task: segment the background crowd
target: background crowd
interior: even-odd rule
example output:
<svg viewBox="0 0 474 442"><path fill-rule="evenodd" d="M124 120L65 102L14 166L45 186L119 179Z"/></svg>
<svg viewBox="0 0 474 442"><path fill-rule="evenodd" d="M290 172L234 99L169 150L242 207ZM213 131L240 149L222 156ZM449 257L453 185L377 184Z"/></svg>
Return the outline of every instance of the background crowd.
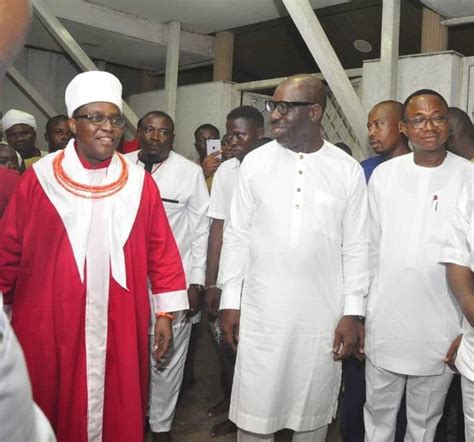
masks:
<svg viewBox="0 0 474 442"><path fill-rule="evenodd" d="M240 106L227 113L225 129L204 121L195 131L196 161L181 156L174 147L175 123L165 111L151 109L139 119L134 141L123 142L122 83L108 72L89 71L72 78L64 94L67 114L51 117L43 131L48 152L38 149L41 129L33 116L19 109L5 110L2 120L3 141L0 145L0 302L4 311L0 319L0 440L139 441L149 429L155 441L169 441L180 391L194 385L194 357L200 346L195 325L207 320L213 333L221 369L222 400L208 408L208 416L223 416L222 422L210 428L210 438L237 431L238 441L272 441L279 429L292 429L294 442L323 441L340 405L341 429L345 441L448 441L448 421L455 421L459 440L474 441L474 263L473 192L474 128L469 116L429 88L415 91L402 103L388 99L375 105L367 115L368 141L375 155L359 164L351 155L351 147L321 136L321 121L326 105L326 86L312 75L296 75L282 81L266 104L273 138L264 138L264 116L253 106Z"/></svg>

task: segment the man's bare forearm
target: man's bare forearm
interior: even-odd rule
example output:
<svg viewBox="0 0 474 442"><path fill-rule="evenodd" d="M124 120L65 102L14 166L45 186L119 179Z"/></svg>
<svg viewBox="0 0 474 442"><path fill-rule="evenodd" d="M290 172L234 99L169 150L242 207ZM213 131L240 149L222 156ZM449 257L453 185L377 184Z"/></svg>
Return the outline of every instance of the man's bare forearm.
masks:
<svg viewBox="0 0 474 442"><path fill-rule="evenodd" d="M224 220L217 219L213 219L211 224L208 242L207 267L206 272L206 286L215 285L217 280L218 269L223 239L223 232Z"/></svg>

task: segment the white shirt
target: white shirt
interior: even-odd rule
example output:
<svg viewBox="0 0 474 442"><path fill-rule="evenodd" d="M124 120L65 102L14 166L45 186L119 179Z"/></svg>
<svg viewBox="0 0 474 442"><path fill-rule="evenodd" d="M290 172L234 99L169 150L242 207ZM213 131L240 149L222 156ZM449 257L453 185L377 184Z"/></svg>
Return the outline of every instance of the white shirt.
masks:
<svg viewBox="0 0 474 442"><path fill-rule="evenodd" d="M461 266L468 267L474 272L474 177L474 166L470 178L464 184L460 195L456 205L456 212L452 220L448 233L446 244L441 253L440 262L451 263L457 264ZM455 363L460 373L472 381L474 381L474 328L464 318L463 327L463 337L457 355Z"/></svg>
<svg viewBox="0 0 474 442"><path fill-rule="evenodd" d="M208 215L211 218L223 220L228 218L232 196L237 184L241 162L237 158L233 158L222 163L215 173L212 186L210 200Z"/></svg>
<svg viewBox="0 0 474 442"><path fill-rule="evenodd" d="M442 374L447 367L443 360L453 340L460 334L462 315L458 304L448 289L445 274L445 267L439 263L438 259L461 186L472 166L468 161L449 152L439 167L421 167L415 164L413 153L395 158L380 165L374 172L369 183L369 207L371 234L370 263L373 278L369 294L366 321L366 353L371 362L378 367L398 373L417 376Z"/></svg>
<svg viewBox="0 0 474 442"><path fill-rule="evenodd" d="M293 152L273 141L249 153L242 163L225 230L219 274L223 287L220 309L241 309L239 342L229 418L244 430L264 434L287 428L302 431L314 430L330 422L335 413L340 380L340 363L333 360L332 349L335 328L343 315L364 315L364 300L368 287L368 236L366 218L366 186L362 169L356 161L336 147L327 142L317 152L306 154Z"/></svg>
<svg viewBox="0 0 474 442"><path fill-rule="evenodd" d="M209 197L202 169L191 161L176 153L171 151L168 157L161 165L155 164L152 169L152 176L157 184L160 192L164 207L180 253L188 285L193 284L203 285L205 281L205 273L209 227L209 220L207 214L209 203ZM144 167L144 163L138 160L139 150L126 155L131 162Z"/></svg>

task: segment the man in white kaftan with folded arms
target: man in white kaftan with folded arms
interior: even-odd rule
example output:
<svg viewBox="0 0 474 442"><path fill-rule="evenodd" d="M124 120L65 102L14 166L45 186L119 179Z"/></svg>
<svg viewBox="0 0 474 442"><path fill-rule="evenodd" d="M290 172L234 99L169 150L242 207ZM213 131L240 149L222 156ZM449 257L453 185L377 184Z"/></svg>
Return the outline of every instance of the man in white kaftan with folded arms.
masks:
<svg viewBox="0 0 474 442"><path fill-rule="evenodd" d="M366 190L363 172L359 164L339 149L321 138L320 125L326 102L326 96L323 84L310 75L299 75L286 80L278 86L271 101L266 103L271 119L274 141L248 154L242 164L225 231L219 274L223 292L220 307L222 311L223 329L227 339L238 350L229 417L238 425L238 441L273 441L273 433L284 428L294 429L293 441L324 441L328 425L335 415L341 375L341 360L352 354L356 345L368 287L368 246Z"/></svg>

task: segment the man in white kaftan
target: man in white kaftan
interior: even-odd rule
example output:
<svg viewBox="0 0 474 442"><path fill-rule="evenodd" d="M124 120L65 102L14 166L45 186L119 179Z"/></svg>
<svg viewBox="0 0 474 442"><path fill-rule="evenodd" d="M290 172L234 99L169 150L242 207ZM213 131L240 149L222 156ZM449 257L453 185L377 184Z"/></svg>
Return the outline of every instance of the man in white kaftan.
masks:
<svg viewBox="0 0 474 442"><path fill-rule="evenodd" d="M371 232L370 267L373 274L369 295L366 320L366 352L368 361L366 367L367 398L364 415L367 442L388 442L394 439L397 412L406 388L407 424L405 441L432 441L442 412L445 399L453 374L444 362L448 349L461 330L461 311L447 286L444 267L437 262L461 186L468 176L471 165L467 160L445 151L445 145L449 133L448 110L445 100L436 92L423 90L413 93L405 102L402 129L413 147L413 153L387 161L375 170L369 183L369 207Z"/></svg>
<svg viewBox="0 0 474 442"><path fill-rule="evenodd" d="M190 296L191 308L193 308L193 297L199 290L199 286L204 286L209 222L207 215L209 203L209 195L201 167L173 151L174 131L174 121L166 114L159 111L150 111L141 119L138 129L138 137L140 144L140 150L127 154L128 160L143 167L147 167L158 186L166 213L180 253ZM183 372L192 328L193 318L201 314L196 311L186 316L184 311L173 320L173 341L167 358L163 363L156 360L150 351L150 380L149 417L150 429L155 435L155 440L169 440L169 433L172 427L178 398L183 377Z"/></svg>
<svg viewBox="0 0 474 442"><path fill-rule="evenodd" d="M462 308L465 315L463 326L463 336L456 355L455 364L461 375L461 381L463 396L463 406L465 418L465 435L466 441L474 440L474 292L472 281L474 270L474 167L469 180L464 184L456 206L456 213L453 219L449 230L446 244L441 255L440 261L448 264L447 269L448 281Z"/></svg>
<svg viewBox="0 0 474 442"><path fill-rule="evenodd" d="M211 220L208 248L206 276L206 301L209 313L216 316L219 307L220 295L218 280L218 269L223 240L223 233L225 221L228 217L233 193L236 187L241 163L249 152L265 143L263 136L264 132L264 116L253 106L240 106L232 110L226 117L226 139L233 157L223 162L216 172L214 176L210 199L208 215ZM236 356L235 352L222 337L222 332L219 318L214 323L214 334L217 345L221 369L221 384L224 395L223 399L208 409L208 417L213 417L225 413L229 410ZM236 425L226 418L226 420L215 425L211 429L210 436L214 437L236 431Z"/></svg>
<svg viewBox="0 0 474 442"><path fill-rule="evenodd" d="M366 187L362 169L358 163L339 149L320 137L320 123L326 100L324 86L309 74L292 77L280 84L267 108L271 113L274 141L248 154L242 164L225 231L219 274L223 289L220 307L222 311L223 328L228 342L239 343L229 417L239 426L238 441L273 440L273 433L286 427L295 430L294 441L324 441L328 425L335 415L341 375L340 359L351 355L357 339L357 316L364 315L364 300L368 286L368 235L366 229Z"/></svg>

